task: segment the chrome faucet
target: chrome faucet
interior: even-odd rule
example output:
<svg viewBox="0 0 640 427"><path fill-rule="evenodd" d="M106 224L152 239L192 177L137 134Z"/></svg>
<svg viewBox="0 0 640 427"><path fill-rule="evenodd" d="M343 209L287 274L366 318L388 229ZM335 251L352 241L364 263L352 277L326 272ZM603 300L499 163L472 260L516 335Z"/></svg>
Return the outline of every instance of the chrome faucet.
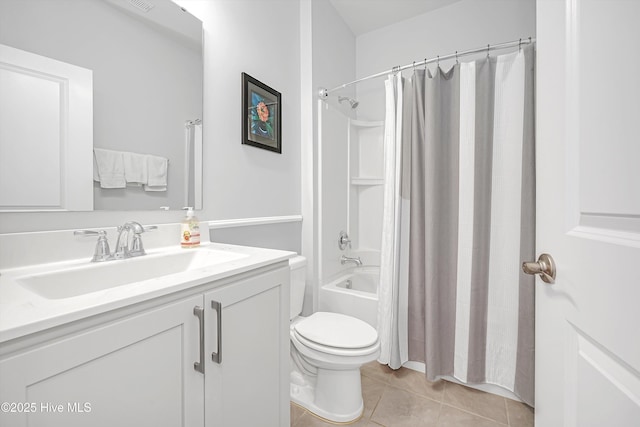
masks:
<svg viewBox="0 0 640 427"><path fill-rule="evenodd" d="M118 236L115 251L113 255L113 259L123 259L145 255L146 253L143 246L141 235L143 232L158 228L155 226L144 227L139 223L134 221L130 221L121 226L118 227Z"/></svg>
<svg viewBox="0 0 640 427"><path fill-rule="evenodd" d="M340 259L341 264L343 265L347 263L347 262L351 262L355 264L357 266L361 266L362 264L360 257L348 257L344 255L342 255Z"/></svg>
<svg viewBox="0 0 640 427"><path fill-rule="evenodd" d="M105 231L79 230L74 232L74 235L87 236L99 236L92 261L93 262L100 262L128 258L145 255L146 253L143 246L141 235L143 232L157 229L157 226L150 226L144 227L136 221L130 221L118 227L118 236L115 250L113 254L110 251L106 233Z"/></svg>

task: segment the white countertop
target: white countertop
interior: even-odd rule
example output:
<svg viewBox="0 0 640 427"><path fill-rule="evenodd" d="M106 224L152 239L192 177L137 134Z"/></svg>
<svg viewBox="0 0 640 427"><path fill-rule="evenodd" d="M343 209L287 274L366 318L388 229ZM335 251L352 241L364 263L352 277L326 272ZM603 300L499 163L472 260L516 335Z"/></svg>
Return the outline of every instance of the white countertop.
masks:
<svg viewBox="0 0 640 427"><path fill-rule="evenodd" d="M180 247L158 248L147 251L149 256L185 251L205 251L209 250L228 251L244 255L242 258L129 284L123 285L68 298L52 299L46 298L23 287L18 279L25 276L54 271L77 268L89 264L89 258L8 269L0 271L0 343L99 314L155 298L186 290L201 285L286 260L297 255L293 252L213 243L203 243L199 248L181 249ZM107 261L112 265L129 262L130 260Z"/></svg>

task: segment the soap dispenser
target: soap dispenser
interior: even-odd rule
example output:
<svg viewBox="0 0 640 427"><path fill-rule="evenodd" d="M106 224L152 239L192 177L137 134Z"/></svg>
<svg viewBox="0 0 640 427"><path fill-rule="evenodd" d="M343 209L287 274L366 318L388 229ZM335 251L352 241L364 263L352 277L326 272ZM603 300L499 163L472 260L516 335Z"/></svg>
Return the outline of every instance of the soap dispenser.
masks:
<svg viewBox="0 0 640 427"><path fill-rule="evenodd" d="M187 211L186 215L181 224L181 247L186 248L197 247L200 243L200 232L199 223L197 217L195 216L193 207L185 207L182 209Z"/></svg>

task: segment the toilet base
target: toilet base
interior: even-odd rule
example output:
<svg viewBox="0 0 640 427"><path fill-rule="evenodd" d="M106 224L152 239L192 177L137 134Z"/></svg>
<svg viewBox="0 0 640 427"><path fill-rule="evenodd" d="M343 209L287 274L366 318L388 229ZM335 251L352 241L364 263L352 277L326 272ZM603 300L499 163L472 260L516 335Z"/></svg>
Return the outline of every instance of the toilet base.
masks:
<svg viewBox="0 0 640 427"><path fill-rule="evenodd" d="M337 423L350 423L356 421L362 416L364 408L361 389L360 370L356 369L337 371L319 369L316 377L305 375L296 370L291 371L290 388L290 397L292 401L317 416L326 420Z"/></svg>

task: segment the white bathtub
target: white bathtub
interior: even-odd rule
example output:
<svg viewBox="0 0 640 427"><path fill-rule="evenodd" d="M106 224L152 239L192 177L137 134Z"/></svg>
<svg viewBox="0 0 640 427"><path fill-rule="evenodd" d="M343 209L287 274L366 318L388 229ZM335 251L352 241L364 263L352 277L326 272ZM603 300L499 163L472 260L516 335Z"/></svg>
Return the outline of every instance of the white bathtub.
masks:
<svg viewBox="0 0 640 427"><path fill-rule="evenodd" d="M335 312L349 315L360 319L375 327L377 326L378 287L379 279L379 267L359 267L351 270L345 274L327 283L320 288L318 307L318 311L324 311Z"/></svg>

